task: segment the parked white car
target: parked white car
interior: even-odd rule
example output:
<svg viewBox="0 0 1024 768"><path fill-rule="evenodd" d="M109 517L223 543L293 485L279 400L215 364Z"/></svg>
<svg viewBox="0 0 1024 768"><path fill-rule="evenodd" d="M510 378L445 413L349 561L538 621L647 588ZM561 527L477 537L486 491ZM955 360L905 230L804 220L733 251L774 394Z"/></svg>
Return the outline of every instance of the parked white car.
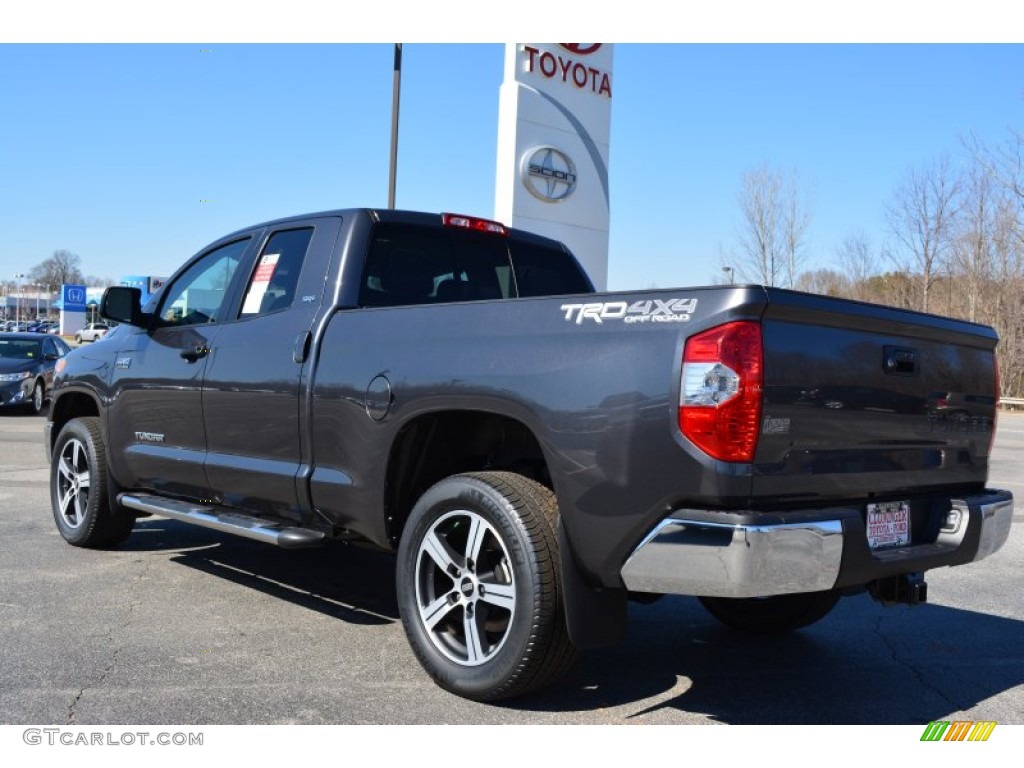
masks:
<svg viewBox="0 0 1024 768"><path fill-rule="evenodd" d="M99 340L108 332L109 326L105 323L97 323L89 323L87 326L75 334L75 339L76 343L81 344L85 342L93 342Z"/></svg>

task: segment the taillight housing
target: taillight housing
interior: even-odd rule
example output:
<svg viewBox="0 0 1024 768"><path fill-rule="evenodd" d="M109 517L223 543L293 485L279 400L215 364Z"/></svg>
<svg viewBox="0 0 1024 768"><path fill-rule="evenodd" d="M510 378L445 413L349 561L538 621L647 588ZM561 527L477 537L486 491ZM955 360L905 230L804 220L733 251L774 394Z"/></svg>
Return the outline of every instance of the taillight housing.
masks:
<svg viewBox="0 0 1024 768"><path fill-rule="evenodd" d="M503 236L507 236L508 232L507 228L499 222L465 215L448 213L442 213L442 223L446 226L456 227Z"/></svg>
<svg viewBox="0 0 1024 768"><path fill-rule="evenodd" d="M753 321L736 321L712 328L688 339L684 349L678 417L679 426L683 435L707 455L722 461L748 463L753 461L760 429L761 406L763 386L763 361L761 325Z"/></svg>
<svg viewBox="0 0 1024 768"><path fill-rule="evenodd" d="M988 446L988 455L991 456L997 429L999 410L999 405L1001 397L1001 390L998 359L994 351L993 353L994 394L994 401L990 440Z"/></svg>

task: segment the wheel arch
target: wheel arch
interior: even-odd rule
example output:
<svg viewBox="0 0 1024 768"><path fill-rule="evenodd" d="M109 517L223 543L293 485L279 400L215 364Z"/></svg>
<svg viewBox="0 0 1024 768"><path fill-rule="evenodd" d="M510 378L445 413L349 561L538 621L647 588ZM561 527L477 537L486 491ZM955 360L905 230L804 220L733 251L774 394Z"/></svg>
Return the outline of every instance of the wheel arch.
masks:
<svg viewBox="0 0 1024 768"><path fill-rule="evenodd" d="M51 408L49 420L53 423L49 435L48 453L52 454L58 436L65 425L74 418L93 416L98 418L101 414L99 404L93 395L80 391L63 392L60 397L56 399L51 398Z"/></svg>
<svg viewBox="0 0 1024 768"><path fill-rule="evenodd" d="M496 412L473 410L447 410L418 415L402 426L391 446L385 477L383 504L387 537L392 547L397 548L410 513L419 498L438 481L452 475L487 470L511 471L537 481L557 494L550 461L536 432L520 419ZM608 589L592 584L578 569L568 532L560 519L557 525L558 544L561 554L562 593L570 637L580 649L603 647L620 643L625 634L627 615L626 589ZM451 449L457 438L469 434L474 438Z"/></svg>
<svg viewBox="0 0 1024 768"><path fill-rule="evenodd" d="M436 482L451 475L482 470L501 470L514 472L534 480L554 490L549 464L536 433L520 420L504 414L475 410L445 410L421 414L411 419L399 429L390 449L385 477L383 505L386 517L386 532L392 546L396 546L412 509L419 497Z"/></svg>

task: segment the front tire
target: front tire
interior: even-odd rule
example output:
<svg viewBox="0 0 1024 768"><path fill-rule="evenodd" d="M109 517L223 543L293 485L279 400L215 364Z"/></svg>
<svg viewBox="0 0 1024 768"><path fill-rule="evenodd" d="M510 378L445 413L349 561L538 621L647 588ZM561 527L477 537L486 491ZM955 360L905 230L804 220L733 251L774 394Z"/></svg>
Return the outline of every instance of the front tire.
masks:
<svg viewBox="0 0 1024 768"><path fill-rule="evenodd" d="M445 689L472 700L489 701L510 698L544 687L568 669L575 656L565 622L560 579L560 563L556 537L557 507L552 491L520 475L504 472L482 472L449 477L430 488L413 508L399 546L397 580L399 610L410 645L424 669Z"/></svg>
<svg viewBox="0 0 1024 768"><path fill-rule="evenodd" d="M837 590L789 594L762 598L734 598L700 597L700 602L717 620L735 630L750 634L772 634L793 631L813 624L828 614L835 606L841 596Z"/></svg>
<svg viewBox="0 0 1024 768"><path fill-rule="evenodd" d="M52 511L60 534L69 543L76 546L94 548L111 546L119 543L128 537L134 524L134 517L110 500L105 446L98 417L83 417L68 422L58 436L51 461L51 475L50 482Z"/></svg>
<svg viewBox="0 0 1024 768"><path fill-rule="evenodd" d="M30 401L27 406L28 412L32 415L39 415L42 413L46 397L45 392L45 387L42 381L37 380L34 385Z"/></svg>

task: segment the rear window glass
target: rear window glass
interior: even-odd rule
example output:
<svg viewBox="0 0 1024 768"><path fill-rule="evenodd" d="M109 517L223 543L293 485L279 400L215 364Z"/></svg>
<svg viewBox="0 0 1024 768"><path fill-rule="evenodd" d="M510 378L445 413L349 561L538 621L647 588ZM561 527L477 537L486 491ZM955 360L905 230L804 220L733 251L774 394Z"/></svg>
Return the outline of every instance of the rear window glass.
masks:
<svg viewBox="0 0 1024 768"><path fill-rule="evenodd" d="M564 251L512 239L509 244L514 267L519 297L531 297L583 293L589 293L591 289L581 269L573 257Z"/></svg>

